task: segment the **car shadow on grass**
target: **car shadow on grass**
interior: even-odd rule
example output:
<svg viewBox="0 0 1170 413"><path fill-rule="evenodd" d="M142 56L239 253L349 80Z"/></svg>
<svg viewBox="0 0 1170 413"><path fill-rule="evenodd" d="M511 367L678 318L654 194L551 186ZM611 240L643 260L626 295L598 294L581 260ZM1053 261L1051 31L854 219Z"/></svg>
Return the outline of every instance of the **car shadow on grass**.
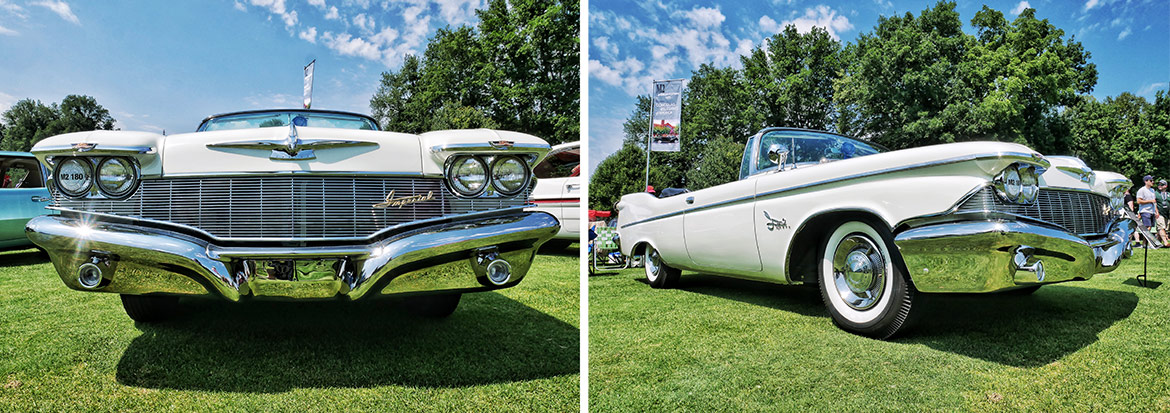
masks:
<svg viewBox="0 0 1170 413"><path fill-rule="evenodd" d="M9 249L0 249L0 268L24 266L45 263L50 261L47 255L39 249L29 249L26 247L18 247Z"/></svg>
<svg viewBox="0 0 1170 413"><path fill-rule="evenodd" d="M938 350L1016 367L1035 367L1050 364L1097 341L1100 333L1130 315L1138 305L1138 297L1132 292L1093 289L1051 284L1028 296L1015 296L999 294L925 294L919 296L914 323L903 333L891 340L896 343L923 345ZM678 289L796 313L807 316L829 317L817 288L790 286L696 274L686 274L681 277Z"/></svg>
<svg viewBox="0 0 1170 413"><path fill-rule="evenodd" d="M286 302L250 302L232 303L203 299L182 300L184 312L174 321L157 324L135 324L143 334L132 341L117 364L116 380L121 384L140 387L211 391L270 393L300 388L400 386L444 388L530 380L577 373L579 364L579 328L491 291L465 295L458 310L447 319L418 319L387 301L290 303Z"/></svg>

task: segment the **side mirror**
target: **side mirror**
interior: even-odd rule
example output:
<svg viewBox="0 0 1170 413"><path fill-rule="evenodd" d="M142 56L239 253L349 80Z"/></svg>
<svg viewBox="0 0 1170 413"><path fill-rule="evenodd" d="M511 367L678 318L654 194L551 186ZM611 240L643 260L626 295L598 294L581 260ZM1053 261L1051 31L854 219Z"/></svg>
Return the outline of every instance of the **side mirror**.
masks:
<svg viewBox="0 0 1170 413"><path fill-rule="evenodd" d="M770 161L778 165L780 171L784 171L784 164L789 154L789 150L785 145L778 143L773 143L768 150L768 157Z"/></svg>

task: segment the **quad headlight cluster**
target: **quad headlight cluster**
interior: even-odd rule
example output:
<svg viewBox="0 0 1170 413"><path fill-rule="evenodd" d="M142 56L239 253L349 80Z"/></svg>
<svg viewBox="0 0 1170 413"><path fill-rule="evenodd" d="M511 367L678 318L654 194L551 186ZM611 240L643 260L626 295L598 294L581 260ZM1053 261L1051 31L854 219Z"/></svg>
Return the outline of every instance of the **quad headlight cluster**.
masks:
<svg viewBox="0 0 1170 413"><path fill-rule="evenodd" d="M63 194L72 198L84 198L94 193L94 188L102 197L117 199L124 198L132 194L139 184L141 175L137 165L131 158L117 157L68 157L57 161L52 175L56 188Z"/></svg>
<svg viewBox="0 0 1170 413"><path fill-rule="evenodd" d="M517 194L523 191L528 184L531 177L528 165L521 157L510 155L480 156L471 155L454 156L448 163L446 170L446 178L451 188L457 195L465 197L474 197L482 195L488 192L489 187L497 194L508 196Z"/></svg>
<svg viewBox="0 0 1170 413"><path fill-rule="evenodd" d="M1039 173L1034 165L1016 163L1003 170L994 180L993 185L998 196L1009 202L1026 205L1034 203L1039 193Z"/></svg>

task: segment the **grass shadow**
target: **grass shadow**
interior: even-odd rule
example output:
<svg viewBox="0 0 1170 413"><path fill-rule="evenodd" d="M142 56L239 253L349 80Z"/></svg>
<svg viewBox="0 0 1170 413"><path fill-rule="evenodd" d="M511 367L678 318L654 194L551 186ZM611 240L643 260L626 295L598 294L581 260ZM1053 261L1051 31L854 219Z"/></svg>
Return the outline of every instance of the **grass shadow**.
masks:
<svg viewBox="0 0 1170 413"><path fill-rule="evenodd" d="M1043 287L1031 296L1014 296L998 294L920 294L917 320L893 342L909 344L921 344L938 350L1017 367L1032 367L1046 365L1095 342L1101 332L1130 315L1138 305L1138 297L1132 292L1093 289L1054 285ZM700 274L685 274L680 279L679 290L722 298L809 316L828 317L818 289L801 286L790 286ZM645 278L634 278L639 282L646 283Z"/></svg>
<svg viewBox="0 0 1170 413"><path fill-rule="evenodd" d="M547 243L538 250L538 254L548 256L567 257L578 258L580 251L578 243L573 243L567 246L551 245Z"/></svg>
<svg viewBox="0 0 1170 413"><path fill-rule="evenodd" d="M9 250L0 249L0 268L24 266L45 263L50 261L47 255L38 249L29 249L26 247L17 247Z"/></svg>
<svg viewBox="0 0 1170 413"><path fill-rule="evenodd" d="M818 289L805 286L791 285L784 285L725 277L688 273L680 277L678 289L689 292L707 295L809 316L828 317ZM641 283L648 283L644 277L636 278Z"/></svg>
<svg viewBox="0 0 1170 413"><path fill-rule="evenodd" d="M387 302L252 302L232 303L203 299L183 300L184 312L177 320L155 325L136 324L143 334L132 341L117 364L116 381L136 387L213 391L271 393L300 388L351 387L359 388L386 385L441 388L530 380L577 373L579 366L579 328L496 293L466 294L459 308L450 318L437 320L412 317Z"/></svg>
<svg viewBox="0 0 1170 413"><path fill-rule="evenodd" d="M1138 305L1138 297L1131 292L1093 289L1054 285L1043 287L1031 296L1012 296L999 294L925 295L919 309L922 315L912 329L894 341L910 344L921 344L935 349L1015 367L1038 367L1054 362L1097 341L1099 334L1117 322L1128 317Z"/></svg>

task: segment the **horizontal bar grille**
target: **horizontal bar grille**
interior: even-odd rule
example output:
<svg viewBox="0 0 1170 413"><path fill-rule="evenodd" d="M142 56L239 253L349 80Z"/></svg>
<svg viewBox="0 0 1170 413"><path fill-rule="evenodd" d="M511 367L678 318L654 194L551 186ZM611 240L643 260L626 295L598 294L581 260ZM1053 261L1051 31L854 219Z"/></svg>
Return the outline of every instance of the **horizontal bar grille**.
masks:
<svg viewBox="0 0 1170 413"><path fill-rule="evenodd" d="M124 200L73 200L53 191L56 205L64 208L176 223L200 229L218 238L231 239L248 238L301 239L360 238L367 237L387 227L418 220L525 205L530 194L527 190L513 197L464 199L450 195L441 178L329 177L316 176L245 176L241 177L211 177L145 179L134 195ZM394 198L433 195L434 199L397 207L377 208L372 206L383 202L392 191Z"/></svg>
<svg viewBox="0 0 1170 413"><path fill-rule="evenodd" d="M1083 236L1102 234L1107 232L1110 222L1109 199L1101 195L1084 192L1047 189L1041 188L1036 201L1033 205L1023 205L1008 203L995 194L993 188L987 187L976 193L958 208L957 213L985 211L995 211L1019 215L1055 224L1073 233Z"/></svg>

